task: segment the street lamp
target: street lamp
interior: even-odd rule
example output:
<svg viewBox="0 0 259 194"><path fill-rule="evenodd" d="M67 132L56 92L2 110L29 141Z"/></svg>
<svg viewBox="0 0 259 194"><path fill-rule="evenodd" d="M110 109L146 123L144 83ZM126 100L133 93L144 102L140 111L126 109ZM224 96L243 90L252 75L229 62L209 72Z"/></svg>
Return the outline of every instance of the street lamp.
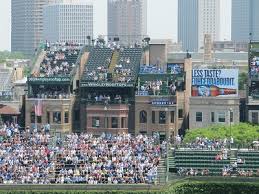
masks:
<svg viewBox="0 0 259 194"><path fill-rule="evenodd" d="M231 124L233 121L233 109L231 108L229 108L229 116L230 130L230 150L231 148L231 144L233 143L232 134L232 130L231 132L232 128L231 130Z"/></svg>

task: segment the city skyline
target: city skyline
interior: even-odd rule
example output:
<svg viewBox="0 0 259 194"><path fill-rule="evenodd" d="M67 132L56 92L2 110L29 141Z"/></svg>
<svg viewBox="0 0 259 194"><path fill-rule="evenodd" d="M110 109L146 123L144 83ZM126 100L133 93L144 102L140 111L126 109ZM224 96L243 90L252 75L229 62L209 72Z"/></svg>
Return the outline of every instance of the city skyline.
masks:
<svg viewBox="0 0 259 194"><path fill-rule="evenodd" d="M153 39L172 39L177 42L177 9L178 5L177 0L164 0L163 4L155 0L148 0L147 29L148 35ZM11 50L11 0L2 0L0 10L0 25L5 27L0 33L0 42L1 40L0 50ZM106 0L99 0L94 2L94 36L96 37L101 34L107 35L107 7ZM231 35L231 17L223 17L230 14L227 12L231 9L230 0L225 0L224 2L225 4L222 10L223 13L221 14L224 19L225 25L224 23L225 28L221 32L225 38L223 39L229 40ZM170 23L167 22L170 21Z"/></svg>

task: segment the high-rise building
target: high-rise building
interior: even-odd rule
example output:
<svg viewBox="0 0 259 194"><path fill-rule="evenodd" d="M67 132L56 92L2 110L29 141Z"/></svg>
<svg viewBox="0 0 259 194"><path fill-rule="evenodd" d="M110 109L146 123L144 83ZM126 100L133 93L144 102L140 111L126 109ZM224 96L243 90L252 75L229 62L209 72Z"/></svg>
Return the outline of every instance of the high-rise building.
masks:
<svg viewBox="0 0 259 194"><path fill-rule="evenodd" d="M259 23L257 18L259 18L259 11L258 13L259 1L257 0L233 0L232 3L232 40L235 41L249 41L249 39L254 40L259 40Z"/></svg>
<svg viewBox="0 0 259 194"><path fill-rule="evenodd" d="M108 0L108 34L108 38L112 40L116 37L119 37L120 43L123 44L133 44L137 42L141 42L144 37L146 36L147 32L147 0Z"/></svg>
<svg viewBox="0 0 259 194"><path fill-rule="evenodd" d="M30 55L34 54L35 50L39 45L40 41L42 40L43 22L43 6L47 4L49 0L12 0L11 4L12 14L12 19L11 42L11 51L17 51L22 52L25 54Z"/></svg>
<svg viewBox="0 0 259 194"><path fill-rule="evenodd" d="M212 38L212 41L221 40L220 33L220 0L178 0L178 41L183 43L183 50L196 51L204 46L204 38L205 34L210 34Z"/></svg>
<svg viewBox="0 0 259 194"><path fill-rule="evenodd" d="M59 0L51 3L45 6L44 5L43 18L43 39L51 42L60 41L74 41L80 43L86 44L88 41L87 36L93 37L93 4L91 1L81 0Z"/></svg>
<svg viewBox="0 0 259 194"><path fill-rule="evenodd" d="M199 5L198 9L199 17L199 22L198 28L199 32L199 48L200 48L204 46L204 38L205 34L210 34L211 36L211 40L213 41L220 40L220 27L221 29L220 20L220 0L199 0Z"/></svg>
<svg viewBox="0 0 259 194"><path fill-rule="evenodd" d="M183 50L185 51L187 50L197 52L198 48L198 0L179 0L178 3L178 40L179 44L181 41Z"/></svg>

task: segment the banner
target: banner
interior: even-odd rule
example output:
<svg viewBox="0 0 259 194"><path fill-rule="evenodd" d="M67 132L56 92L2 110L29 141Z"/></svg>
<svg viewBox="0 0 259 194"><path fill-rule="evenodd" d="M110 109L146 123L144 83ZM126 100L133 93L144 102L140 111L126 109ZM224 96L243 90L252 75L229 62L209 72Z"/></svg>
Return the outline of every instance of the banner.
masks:
<svg viewBox="0 0 259 194"><path fill-rule="evenodd" d="M53 83L68 84L69 84L71 80L70 77L29 77L28 80L28 82L35 82L43 84L46 83L46 84Z"/></svg>
<svg viewBox="0 0 259 194"><path fill-rule="evenodd" d="M194 69L192 72L192 96L237 96L238 94L238 69Z"/></svg>
<svg viewBox="0 0 259 194"><path fill-rule="evenodd" d="M152 101L150 103L153 105L163 106L164 105L172 105L176 104L176 98L155 98L157 99L152 99Z"/></svg>
<svg viewBox="0 0 259 194"><path fill-rule="evenodd" d="M118 83L108 82L87 82L85 83L81 83L81 87L134 87L134 83L124 83L116 82Z"/></svg>

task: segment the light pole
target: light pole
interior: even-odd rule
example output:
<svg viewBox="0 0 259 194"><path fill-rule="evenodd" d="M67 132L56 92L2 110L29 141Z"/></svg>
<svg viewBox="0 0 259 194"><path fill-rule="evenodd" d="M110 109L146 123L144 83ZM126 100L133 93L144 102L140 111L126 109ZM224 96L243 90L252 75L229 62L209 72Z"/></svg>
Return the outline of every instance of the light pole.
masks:
<svg viewBox="0 0 259 194"><path fill-rule="evenodd" d="M233 109L231 108L229 108L229 115L230 129L230 148L231 150L232 138L232 133L231 124L233 121L233 116L232 112L233 114Z"/></svg>

